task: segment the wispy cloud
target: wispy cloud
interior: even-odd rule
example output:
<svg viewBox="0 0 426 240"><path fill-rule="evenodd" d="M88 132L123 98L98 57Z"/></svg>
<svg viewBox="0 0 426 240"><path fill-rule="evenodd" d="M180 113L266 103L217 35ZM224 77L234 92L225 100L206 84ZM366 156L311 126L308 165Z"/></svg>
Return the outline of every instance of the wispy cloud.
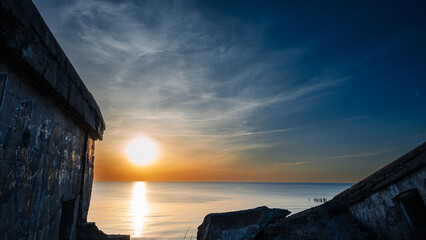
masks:
<svg viewBox="0 0 426 240"><path fill-rule="evenodd" d="M234 154L249 149L263 148L274 145L270 142L252 142L255 137L271 134L284 134L295 129L290 128L270 129L266 127L254 128L245 124L261 110L278 105L289 104L288 110L279 114L290 115L305 109L311 104L307 99L324 97L328 92L346 83L348 78L336 77L326 73L307 79L300 79L291 66L307 50L301 46L266 54L259 47L263 39L256 27L242 23L238 25L241 32L237 34L206 18L196 9L184 1L126 1L122 2L93 0L89 1L80 0L61 6L61 16L52 29L61 32L61 43L65 45L71 60L75 60L78 69L101 106L108 128L104 144L111 146L115 145L124 138L142 132L160 141L164 145L171 148L184 147L176 140L186 138L186 148L215 148L211 152L221 151ZM275 84L280 90L271 92ZM236 19L227 19L235 25Z"/></svg>
<svg viewBox="0 0 426 240"><path fill-rule="evenodd" d="M111 0L33 0L40 9L51 30L100 106L107 125L104 140L97 144L101 161L119 161L125 157L122 150L132 138L145 134L155 140L162 150L158 164L191 164L220 171L246 165L248 169L265 169L265 176L279 166L295 172L293 176L305 174L301 171L320 164L324 160L346 171L356 158L366 164L357 168L368 167L391 155L386 149L408 149L408 145L422 141L424 130L421 100L425 99L422 67L410 46L421 43L424 37L420 34L424 21L410 21L393 17L392 10L372 4L366 13L364 4L353 4L345 18L339 10L326 4L310 9L301 4L276 3L277 9L269 4L256 3L236 6L228 1L212 5L204 1L132 0L115 1ZM364 21L357 18L362 12L376 17L381 21ZM401 61L410 55L410 61ZM383 86L384 77L389 84ZM276 174L282 174L281 168Z"/></svg>
<svg viewBox="0 0 426 240"><path fill-rule="evenodd" d="M309 164L312 162L308 161L297 161L295 162L291 162L275 163L273 164L274 166L279 168L280 167L296 166Z"/></svg>
<svg viewBox="0 0 426 240"><path fill-rule="evenodd" d="M339 155L327 157L325 158L329 159L339 159L354 158L358 158L369 157L376 156L392 151L390 150L380 150L378 151L362 153L351 154L343 155Z"/></svg>

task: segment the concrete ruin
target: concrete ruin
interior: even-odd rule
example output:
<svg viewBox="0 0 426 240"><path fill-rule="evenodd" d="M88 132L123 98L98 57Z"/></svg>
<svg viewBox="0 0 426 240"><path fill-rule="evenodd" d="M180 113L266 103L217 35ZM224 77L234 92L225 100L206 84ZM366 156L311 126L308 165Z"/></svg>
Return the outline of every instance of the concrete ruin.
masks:
<svg viewBox="0 0 426 240"><path fill-rule="evenodd" d="M231 217L230 213L214 214L215 221L208 215L198 229L197 240L238 239L273 240L286 239L290 240L303 239L337 239L341 240L370 239L388 239L393 240L408 239L426 239L426 142L336 196L331 200L321 205L287 217L286 215L274 218L258 217L255 223L251 222L250 226L256 224L257 228L250 227L252 236L241 238L241 233L246 233L249 226L237 222L244 220L252 210L238 212L239 218ZM270 216L275 209L262 208L262 213L257 216Z"/></svg>
<svg viewBox="0 0 426 240"><path fill-rule="evenodd" d="M105 129L105 124L98 106L43 20L31 0L1 0L0 5L0 227L1 239L9 240L22 239L83 239L79 232L86 232L87 227L93 228L92 224L86 223L92 189L95 140L101 140Z"/></svg>

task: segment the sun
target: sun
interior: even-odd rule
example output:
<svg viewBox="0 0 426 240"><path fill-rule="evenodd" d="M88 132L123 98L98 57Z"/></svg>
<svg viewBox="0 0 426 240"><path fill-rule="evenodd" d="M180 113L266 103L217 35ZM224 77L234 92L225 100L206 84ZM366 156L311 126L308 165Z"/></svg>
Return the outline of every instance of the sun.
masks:
<svg viewBox="0 0 426 240"><path fill-rule="evenodd" d="M138 138L140 139L136 139L127 147L126 152L128 156L132 161L134 163L138 165L148 165L154 161L158 155L158 149L154 142L149 139L145 138Z"/></svg>

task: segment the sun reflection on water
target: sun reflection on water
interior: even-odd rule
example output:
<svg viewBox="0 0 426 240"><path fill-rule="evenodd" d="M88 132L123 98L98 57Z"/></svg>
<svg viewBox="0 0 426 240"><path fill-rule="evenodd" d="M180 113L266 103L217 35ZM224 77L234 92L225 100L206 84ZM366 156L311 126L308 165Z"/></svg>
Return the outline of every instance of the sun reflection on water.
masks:
<svg viewBox="0 0 426 240"><path fill-rule="evenodd" d="M133 236L131 237L140 237L144 236L144 229L147 216L149 211L149 207L147 203L146 196L146 183L144 182L135 182L133 186L133 191L131 205L133 228Z"/></svg>

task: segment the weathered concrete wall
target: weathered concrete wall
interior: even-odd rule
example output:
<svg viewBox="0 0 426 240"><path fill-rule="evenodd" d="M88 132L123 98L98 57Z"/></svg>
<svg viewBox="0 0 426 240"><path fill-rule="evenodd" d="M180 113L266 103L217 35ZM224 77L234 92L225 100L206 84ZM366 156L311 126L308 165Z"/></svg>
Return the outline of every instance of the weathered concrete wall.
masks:
<svg viewBox="0 0 426 240"><path fill-rule="evenodd" d="M83 222L87 222L87 216L89 209L93 179L94 175L94 164L95 144L95 140L89 137L87 141L85 156L82 160L84 161L82 174L83 172L83 181L81 191L81 197L80 202L81 210L79 213L79 219Z"/></svg>
<svg viewBox="0 0 426 240"><path fill-rule="evenodd" d="M281 217L267 224L259 232L253 239L259 240L286 239L290 240L303 239L334 239L345 240L368 239L425 239L426 233L426 145L425 142L406 154L397 159L353 186L339 194L330 201L318 206L287 217ZM216 239L213 234L205 236L205 221L199 228L197 236L201 235L205 238L196 239ZM235 239L239 239L238 235L234 234Z"/></svg>
<svg viewBox="0 0 426 240"><path fill-rule="evenodd" d="M426 235L426 230L415 225L420 223L426 225L426 144L425 142L412 150L343 192L336 196L333 200L343 202L349 207L352 214L355 217L381 237L389 239L423 239L421 235ZM417 193L418 197L418 203L415 210L423 217L418 217L413 224L410 216L408 216L404 206L402 205L400 197L409 192Z"/></svg>
<svg viewBox="0 0 426 240"><path fill-rule="evenodd" d="M93 97L80 78L72 65L62 50L31 0L2 0L0 3L0 58L7 62L11 69L24 74L32 76L27 79L32 86L41 90L50 98L54 98L57 105L69 112L71 117L85 128L89 129L91 134L96 139L102 139L102 137L105 126L100 110Z"/></svg>
<svg viewBox="0 0 426 240"><path fill-rule="evenodd" d="M93 175L93 153L94 141L86 136L86 132L62 111L55 108L55 103L50 99L40 94L31 87L16 74L0 63L0 72L8 74L0 109L0 201L1 216L0 229L3 239L58 239L61 218L62 202L71 200L75 201L73 223L77 223L77 211L82 203L81 216L86 216L91 192L84 191L84 185L89 191ZM86 179L82 184L83 175ZM88 161L87 165L82 161ZM80 196L83 200L80 204Z"/></svg>
<svg viewBox="0 0 426 240"><path fill-rule="evenodd" d="M361 201L350 206L350 210L355 217L376 232L380 236L389 239L417 239L413 234L409 221L404 214L404 211L398 201L397 196L410 190L416 189L426 204L426 188L425 184L426 174L426 168L424 168L390 185L378 192L376 192Z"/></svg>
<svg viewBox="0 0 426 240"><path fill-rule="evenodd" d="M93 175L94 152L95 140L101 139L105 126L101 113L94 99L81 80L55 39L32 2L28 0L1 0L0 5L0 235L0 239L76 239L76 228L85 226L89 206Z"/></svg>
<svg viewBox="0 0 426 240"><path fill-rule="evenodd" d="M284 239L289 240L310 239L308 240L327 239L352 240L362 239L366 240L370 239L375 240L379 239L376 234L367 227L361 222L352 216L350 212L346 206L336 202L328 202L319 206L288 217L280 219L267 225L254 239L257 240L279 240Z"/></svg>

